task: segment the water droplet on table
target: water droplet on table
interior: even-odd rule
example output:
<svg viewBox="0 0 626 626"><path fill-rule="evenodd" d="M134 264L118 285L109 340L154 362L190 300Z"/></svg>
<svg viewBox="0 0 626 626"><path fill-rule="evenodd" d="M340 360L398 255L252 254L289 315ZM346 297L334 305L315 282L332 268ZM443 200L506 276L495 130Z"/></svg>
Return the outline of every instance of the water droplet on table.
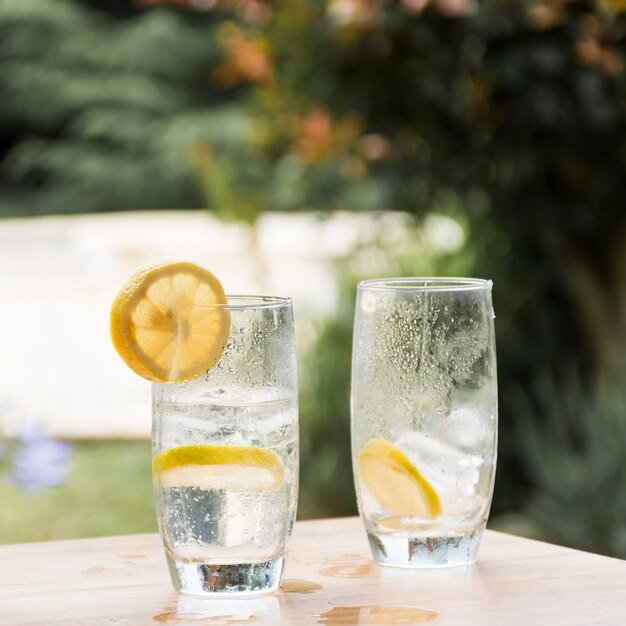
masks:
<svg viewBox="0 0 626 626"><path fill-rule="evenodd" d="M282 581L280 588L284 593L310 593L322 589L322 585L311 581L300 579L287 579Z"/></svg>

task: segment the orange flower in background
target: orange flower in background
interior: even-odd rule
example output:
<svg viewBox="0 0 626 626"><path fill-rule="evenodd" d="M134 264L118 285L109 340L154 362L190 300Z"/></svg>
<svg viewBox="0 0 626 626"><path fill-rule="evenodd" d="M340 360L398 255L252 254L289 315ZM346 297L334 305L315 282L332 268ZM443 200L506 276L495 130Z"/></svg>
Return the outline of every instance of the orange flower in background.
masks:
<svg viewBox="0 0 626 626"><path fill-rule="evenodd" d="M382 10L389 0L329 0L327 3L327 14L331 21L336 31L342 35L348 37L355 36L364 31L373 29L380 24Z"/></svg>
<svg viewBox="0 0 626 626"><path fill-rule="evenodd" d="M619 49L610 45L611 37L607 37L606 29L598 16L590 13L579 16L578 23L580 35L579 41L574 44L574 53L579 63L596 68L608 75L615 76L622 74L624 70L624 58ZM624 0L624 6L626 6L626 0Z"/></svg>
<svg viewBox="0 0 626 626"><path fill-rule="evenodd" d="M218 30L218 40L226 52L226 59L214 69L211 75L212 81L219 86L227 88L243 83L261 84L269 82L273 79L274 73L273 63L269 56L266 42L260 38L254 39L247 38L235 23L229 21L223 23Z"/></svg>
<svg viewBox="0 0 626 626"><path fill-rule="evenodd" d="M260 0L235 0L234 4L241 12L244 18L250 22L263 23L269 19L272 13L272 9L269 2L267 2Z"/></svg>
<svg viewBox="0 0 626 626"><path fill-rule="evenodd" d="M345 153L350 149L362 132L364 124L361 114L351 113L345 115L335 122L326 108L318 107L306 115L292 118L290 126L290 134L294 137L291 152L296 155L304 162L322 161L338 153Z"/></svg>
<svg viewBox="0 0 626 626"><path fill-rule="evenodd" d="M460 17L469 14L474 7L474 0L435 0L434 5L437 11L441 14L447 17Z"/></svg>
<svg viewBox="0 0 626 626"><path fill-rule="evenodd" d="M368 161L378 161L386 159L390 154L392 150L392 144L390 140L383 135L376 133L370 133L362 136L358 141L358 148L359 152L364 159Z"/></svg>
<svg viewBox="0 0 626 626"><path fill-rule="evenodd" d="M292 120L292 133L295 137L295 139L292 150L302 161L309 162L323 159L330 151L332 140L332 124L329 112L323 108L318 108L305 116L297 117Z"/></svg>
<svg viewBox="0 0 626 626"><path fill-rule="evenodd" d="M622 74L624 70L624 56L615 45L615 32L611 26L614 22L613 16L626 10L626 0L601 0L595 11L590 9L577 14L578 39L573 45L573 53L579 64L597 68L608 76L616 76ZM530 5L527 9L527 13L530 23L536 30L546 31L561 25L572 16L568 11L569 0L545 0L539 3Z"/></svg>
<svg viewBox="0 0 626 626"><path fill-rule="evenodd" d="M401 5L405 12L410 13L421 13L426 6L430 0L401 0Z"/></svg>
<svg viewBox="0 0 626 626"><path fill-rule="evenodd" d="M603 47L596 41L592 39L585 39L575 44L574 49L579 62L584 65L593 66L598 68L607 75L615 76L624 72L624 60L620 52L616 48Z"/></svg>
<svg viewBox="0 0 626 626"><path fill-rule="evenodd" d="M548 1L543 3L531 4L527 9L527 13L531 24L536 30L545 31L557 26L561 24L567 17L563 2Z"/></svg>

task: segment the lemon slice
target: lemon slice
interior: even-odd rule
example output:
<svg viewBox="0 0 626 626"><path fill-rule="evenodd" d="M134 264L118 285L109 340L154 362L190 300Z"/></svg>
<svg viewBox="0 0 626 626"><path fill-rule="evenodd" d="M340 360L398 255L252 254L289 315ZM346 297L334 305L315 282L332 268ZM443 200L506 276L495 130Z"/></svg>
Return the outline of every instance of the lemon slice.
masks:
<svg viewBox="0 0 626 626"><path fill-rule="evenodd" d="M419 517L425 519L432 519L440 515L442 511L441 500L436 491L401 449L381 438L374 438L367 443L358 458L359 478L383 508L403 517Z"/></svg>
<svg viewBox="0 0 626 626"><path fill-rule="evenodd" d="M162 487L195 487L205 489L222 489L240 491L276 491L285 483L285 468L280 458L274 451L264 448L247 446L213 445L190 445L173 448L153 457L153 472Z"/></svg>
<svg viewBox="0 0 626 626"><path fill-rule="evenodd" d="M224 305L227 301L222 285L213 274L190 262L174 262L149 266L138 271L125 283L113 302L110 318L111 337L115 348L127 365L142 377L155 382L169 382L195 378L216 364L222 353L230 332L230 314L225 307L209 305Z"/></svg>

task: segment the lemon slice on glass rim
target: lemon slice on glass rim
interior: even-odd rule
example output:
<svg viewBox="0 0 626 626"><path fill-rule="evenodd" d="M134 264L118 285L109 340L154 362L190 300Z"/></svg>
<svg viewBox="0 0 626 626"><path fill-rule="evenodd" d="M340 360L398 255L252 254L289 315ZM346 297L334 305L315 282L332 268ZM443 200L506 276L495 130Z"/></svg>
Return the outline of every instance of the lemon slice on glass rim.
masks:
<svg viewBox="0 0 626 626"><path fill-rule="evenodd" d="M205 444L180 446L164 451L153 458L153 472L161 487L194 487L204 489L221 489L239 491L276 491L285 483L286 470L278 454L270 449L250 446L228 445L214 445Z"/></svg>
<svg viewBox="0 0 626 626"><path fill-rule="evenodd" d="M387 440L380 438L373 438L365 445L358 458L358 470L360 480L383 508L401 517L418 517L424 519L434 519L442 513L441 499L435 489L415 466L408 456L399 448Z"/></svg>
<svg viewBox="0 0 626 626"><path fill-rule="evenodd" d="M214 366L221 356L230 334L230 314L226 307L227 299L221 284L212 273L190 262L181 261L153 264L139 270L129 278L117 295L111 308L110 321L111 337L115 348L127 365L139 375L154 382L172 382L195 378Z"/></svg>

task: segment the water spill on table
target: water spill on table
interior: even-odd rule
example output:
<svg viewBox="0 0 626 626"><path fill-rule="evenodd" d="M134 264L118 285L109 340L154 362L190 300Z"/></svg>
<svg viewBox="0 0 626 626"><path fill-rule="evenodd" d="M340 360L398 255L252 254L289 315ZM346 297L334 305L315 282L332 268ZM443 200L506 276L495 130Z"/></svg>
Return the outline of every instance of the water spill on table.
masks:
<svg viewBox="0 0 626 626"><path fill-rule="evenodd" d="M371 559L360 555L352 555L348 554L327 562L322 568L318 570L318 573L324 576L349 579L354 579L367 577L374 568L374 564Z"/></svg>
<svg viewBox="0 0 626 626"><path fill-rule="evenodd" d="M255 616L250 616L246 618L242 618L231 615L213 615L209 616L201 613L187 613L174 610L160 614L153 617L153 620L162 623L179 623L202 622L206 624L209 619L211 626L244 626L258 621Z"/></svg>
<svg viewBox="0 0 626 626"><path fill-rule="evenodd" d="M281 582L280 590L286 593L302 593L307 594L322 589L322 585L311 581L300 579L286 579Z"/></svg>
<svg viewBox="0 0 626 626"><path fill-rule="evenodd" d="M410 626L416 624L436 620L438 616L438 611L406 606L365 605L367 606L336 607L331 610L316 616L318 618L317 623L327 626Z"/></svg>

